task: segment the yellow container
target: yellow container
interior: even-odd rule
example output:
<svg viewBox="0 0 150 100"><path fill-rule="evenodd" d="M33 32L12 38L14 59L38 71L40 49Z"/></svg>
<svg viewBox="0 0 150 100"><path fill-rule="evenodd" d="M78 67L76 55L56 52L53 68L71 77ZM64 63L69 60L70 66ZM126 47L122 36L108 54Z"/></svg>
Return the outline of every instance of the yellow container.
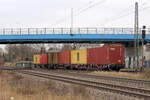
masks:
<svg viewBox="0 0 150 100"><path fill-rule="evenodd" d="M87 49L82 49L84 50L75 50L71 51L71 64L87 64Z"/></svg>
<svg viewBox="0 0 150 100"><path fill-rule="evenodd" d="M49 53L48 56L48 64L58 64L58 57L57 53Z"/></svg>
<svg viewBox="0 0 150 100"><path fill-rule="evenodd" d="M33 60L34 64L40 64L40 55L34 55Z"/></svg>

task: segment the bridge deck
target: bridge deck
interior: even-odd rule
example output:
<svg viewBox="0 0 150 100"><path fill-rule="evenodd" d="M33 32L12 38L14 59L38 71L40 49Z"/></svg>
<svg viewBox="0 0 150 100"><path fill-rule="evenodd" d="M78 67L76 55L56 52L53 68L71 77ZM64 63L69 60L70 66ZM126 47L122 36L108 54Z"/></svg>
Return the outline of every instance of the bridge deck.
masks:
<svg viewBox="0 0 150 100"><path fill-rule="evenodd" d="M8 29L4 28L6 29L0 29L0 42L1 44L8 43L38 43L42 42L49 43L58 42L56 43L65 42L115 42L119 43L132 42L134 41L134 30L131 28L73 28L75 29L67 28L46 28L37 28L15 29ZM147 32L148 33L146 36L146 41L150 43L150 29L148 29ZM141 40L141 35L139 35L139 39ZM140 28L139 33L141 33L141 29Z"/></svg>

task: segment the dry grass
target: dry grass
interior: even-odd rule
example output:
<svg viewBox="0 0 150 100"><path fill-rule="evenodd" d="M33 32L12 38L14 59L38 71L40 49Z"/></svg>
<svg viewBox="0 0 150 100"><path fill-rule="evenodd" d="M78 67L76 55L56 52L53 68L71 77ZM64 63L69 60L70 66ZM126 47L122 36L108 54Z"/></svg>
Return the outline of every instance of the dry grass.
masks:
<svg viewBox="0 0 150 100"><path fill-rule="evenodd" d="M7 61L4 65L4 66L11 67L15 67L16 63L8 62Z"/></svg>
<svg viewBox="0 0 150 100"><path fill-rule="evenodd" d="M134 73L120 72L109 72L95 71L87 74L97 75L104 76L120 77L128 78L139 79L144 79L149 80L150 78L150 70L148 67L146 70L145 68L143 72Z"/></svg>
<svg viewBox="0 0 150 100"><path fill-rule="evenodd" d="M82 86L72 86L73 88L73 95L78 96L82 96L84 98L90 98L87 92L86 93L86 88Z"/></svg>
<svg viewBox="0 0 150 100"><path fill-rule="evenodd" d="M76 86L76 87L71 88L72 86L71 87L67 87L66 85L61 86L61 89L60 87L56 85L56 83L51 81L47 82L37 82L33 80L33 81L25 79L21 76L14 73L8 73L0 71L0 100L12 100L9 98L14 97L14 100L93 100L89 98L88 92L87 94L86 91L85 87ZM69 92L69 89L72 89L73 93Z"/></svg>
<svg viewBox="0 0 150 100"><path fill-rule="evenodd" d="M12 78L12 80L16 80L17 81L22 79L24 78L20 75L15 74L14 73L10 75L14 75L10 78ZM9 74L10 74L10 73L9 72Z"/></svg>
<svg viewBox="0 0 150 100"><path fill-rule="evenodd" d="M145 68L143 72L142 73L143 78L146 79L150 79L150 68Z"/></svg>

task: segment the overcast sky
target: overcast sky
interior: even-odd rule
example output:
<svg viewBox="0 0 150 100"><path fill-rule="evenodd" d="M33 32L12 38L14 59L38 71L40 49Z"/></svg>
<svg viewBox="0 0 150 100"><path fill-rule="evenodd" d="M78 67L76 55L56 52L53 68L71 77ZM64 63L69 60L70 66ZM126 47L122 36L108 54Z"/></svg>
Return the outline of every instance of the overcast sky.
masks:
<svg viewBox="0 0 150 100"><path fill-rule="evenodd" d="M0 0L0 26L1 28L6 27L70 27L71 13L71 8L73 8L74 16L74 27L133 27L134 25L134 9L135 1L139 1L139 7L140 13L139 11L140 22L140 26L145 25L149 26L150 28L150 0Z"/></svg>

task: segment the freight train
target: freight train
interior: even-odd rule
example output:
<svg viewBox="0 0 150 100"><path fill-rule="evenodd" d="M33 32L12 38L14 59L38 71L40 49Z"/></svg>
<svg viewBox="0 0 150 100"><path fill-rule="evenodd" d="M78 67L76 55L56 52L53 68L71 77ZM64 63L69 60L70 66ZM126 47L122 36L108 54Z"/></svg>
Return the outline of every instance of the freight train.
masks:
<svg viewBox="0 0 150 100"><path fill-rule="evenodd" d="M73 69L83 69L90 70L94 69L101 70L115 70L119 71L120 69L125 67L124 60L124 48L122 45L118 44L114 44L112 45L105 45L101 47L94 48L90 48L78 50L72 50L57 52L51 52L43 54L38 54L34 55L33 60L34 66L35 68L39 67L43 68L50 68L54 69L56 68Z"/></svg>

